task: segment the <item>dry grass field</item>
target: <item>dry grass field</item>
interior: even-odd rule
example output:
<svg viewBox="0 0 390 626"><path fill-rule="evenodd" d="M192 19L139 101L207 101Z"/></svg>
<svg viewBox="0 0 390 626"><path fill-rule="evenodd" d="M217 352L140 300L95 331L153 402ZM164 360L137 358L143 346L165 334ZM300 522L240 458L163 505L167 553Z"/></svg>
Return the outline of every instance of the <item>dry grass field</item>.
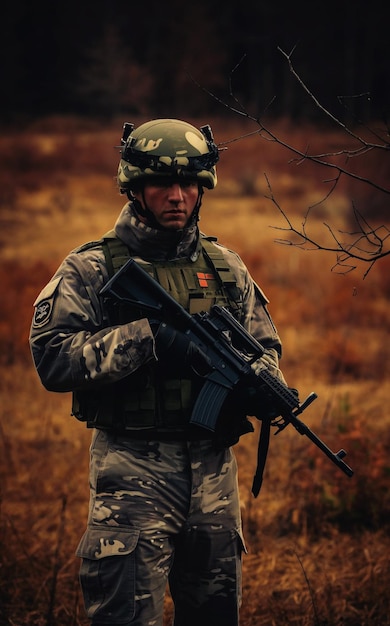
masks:
<svg viewBox="0 0 390 626"><path fill-rule="evenodd" d="M344 447L355 474L349 479L308 440L290 427L272 439L263 487L257 500L250 495L258 435L246 435L237 446L243 517L248 553L244 558L244 591L241 626L386 626L390 613L390 516L389 314L390 270L388 257L377 263L364 280L362 267L344 276L331 271L335 259L325 253L303 251L273 242L281 234L271 227L284 225L276 208L266 197L265 172L280 203L293 219L300 220L307 207L325 197L324 175L314 167L289 165L287 153L267 141L254 137L230 144L220 159L218 189L205 195L201 217L201 229L239 252L270 300L270 310L284 342L282 368L290 385L299 388L301 399L314 390L319 397L302 418L334 451ZM88 493L88 450L90 433L70 415L70 394L55 394L44 391L32 367L27 341L33 300L69 250L108 231L124 203L114 186L121 122L103 131L68 120L51 120L23 133L4 133L0 139L0 274L1 280L0 343L0 626L86 626L77 579L79 562L73 554L86 522ZM309 228L319 237L326 236L324 220L348 231L351 193L369 207L371 195L344 183L313 212ZM310 128L292 128L281 122L278 131L291 142L317 143L320 149L336 147L341 137ZM217 120L213 123L216 141L226 141L253 129ZM367 175L375 171L388 178L383 165L366 161ZM167 598L165 625L170 623L172 608Z"/></svg>

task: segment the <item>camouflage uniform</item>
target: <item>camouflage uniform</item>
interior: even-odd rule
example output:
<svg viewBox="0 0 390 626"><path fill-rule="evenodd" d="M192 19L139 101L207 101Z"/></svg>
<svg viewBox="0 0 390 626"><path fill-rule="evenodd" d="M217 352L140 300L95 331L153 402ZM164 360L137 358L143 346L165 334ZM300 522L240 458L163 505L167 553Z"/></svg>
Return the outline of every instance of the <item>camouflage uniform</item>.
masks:
<svg viewBox="0 0 390 626"><path fill-rule="evenodd" d="M235 462L231 448L216 452L211 441L140 441L111 435L107 432L96 430L91 450L91 496L89 524L77 552L82 559L81 578L88 614L104 624L161 624L163 604L167 580L176 607L175 624L185 626L204 624L237 625L241 577L240 565L243 543L241 530ZM98 578L102 581L102 589L97 584Z"/></svg>
<svg viewBox="0 0 390 626"><path fill-rule="evenodd" d="M98 429L94 431L91 449L90 472L91 495L88 526L76 553L82 558L81 581L87 613L94 625L161 625L164 595L168 580L175 605L175 625L236 626L241 598L241 553L244 548L239 507L235 457L230 447L217 450L208 434L198 440L171 432L170 438L152 439ZM36 300L30 339L35 365L45 387L51 391L62 392L78 389L99 388L108 383L130 376L146 363L156 363L154 337L147 318L111 326L99 293L109 276L100 242L94 242L72 251ZM134 257L152 261L169 258L186 258L200 236L196 223L179 232L154 230L139 221L130 202L124 208L115 225L116 235L128 245ZM233 252L216 243L232 269L243 300L240 321L268 350L268 365L277 369L280 340L266 309L266 300L239 257Z"/></svg>
<svg viewBox="0 0 390 626"><path fill-rule="evenodd" d="M236 420L231 401L218 421L220 433L216 436L203 429L192 430L188 422L197 381L183 379L183 363L173 364L180 373L178 387L172 378L170 358L157 360L155 337L148 319L130 316L115 320L99 293L110 276L110 261L102 241L92 242L71 252L36 300L30 340L35 365L45 387L56 392L73 391L75 398L86 398L86 412L99 406L95 422L83 416L82 402L74 414L96 428L92 438L90 464L90 504L87 528L76 552L82 559L80 575L86 610L94 626L161 626L167 582L175 605L174 626L237 626L241 595L241 555L244 548L239 505L236 463L228 436L224 438L227 414L231 424L240 424L238 435L249 429ZM135 129L125 123L118 177L119 187L125 194L151 178L173 176L177 180L188 177L198 182L198 199L186 229L164 230L153 222L153 214L139 203L126 204L115 226L115 233L136 260L148 263L158 273L160 267L173 278L181 272L195 284L200 275L210 277L194 270L206 260L197 223L203 188L213 189L217 182L215 165L219 155L209 127L196 128L179 120L155 120ZM237 254L214 242L211 251L233 278L232 314L268 350L265 365L281 376L278 364L281 343L266 308L266 299ZM150 416L143 403L133 404L134 397L149 398L153 391L152 422L160 427L145 427ZM179 422L172 390L182 392L181 418ZM185 285L170 294L180 301L183 293L190 299ZM138 394L138 386L144 384L147 392ZM209 293L224 297L216 288ZM117 419L118 404L123 420Z"/></svg>

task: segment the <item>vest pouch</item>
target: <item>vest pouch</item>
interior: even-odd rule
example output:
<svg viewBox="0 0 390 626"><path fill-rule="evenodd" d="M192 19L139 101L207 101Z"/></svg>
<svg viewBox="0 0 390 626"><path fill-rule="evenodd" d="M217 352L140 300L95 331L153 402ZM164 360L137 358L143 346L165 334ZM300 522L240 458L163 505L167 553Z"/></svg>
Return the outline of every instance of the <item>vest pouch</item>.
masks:
<svg viewBox="0 0 390 626"><path fill-rule="evenodd" d="M94 427L106 429L114 426L114 407L111 398L112 391L111 390L112 385L107 385L97 390L93 389L83 390L78 390L73 393L72 406L72 410L71 414L80 421L87 422L87 427Z"/></svg>
<svg viewBox="0 0 390 626"><path fill-rule="evenodd" d="M164 378L161 374L155 377L155 370L148 366L117 382L86 390L75 391L73 395L72 414L79 420L87 423L87 427L121 431L149 428L179 428L188 423L192 411L195 384L190 379Z"/></svg>
<svg viewBox="0 0 390 626"><path fill-rule="evenodd" d="M171 428L188 424L191 413L193 402L193 386L190 379L166 379L161 382L162 414L162 419L164 427Z"/></svg>
<svg viewBox="0 0 390 626"><path fill-rule="evenodd" d="M156 392L151 380L149 368L145 367L130 375L114 383L92 387L86 390L78 390L73 393L72 414L80 421L87 422L88 427L95 428L121 430L131 427L136 428L156 426Z"/></svg>
<svg viewBox="0 0 390 626"><path fill-rule="evenodd" d="M141 389L128 391L117 398L117 417L116 421L117 427L122 425L125 430L128 429L148 428L156 426L156 392L154 387L148 385L145 389Z"/></svg>

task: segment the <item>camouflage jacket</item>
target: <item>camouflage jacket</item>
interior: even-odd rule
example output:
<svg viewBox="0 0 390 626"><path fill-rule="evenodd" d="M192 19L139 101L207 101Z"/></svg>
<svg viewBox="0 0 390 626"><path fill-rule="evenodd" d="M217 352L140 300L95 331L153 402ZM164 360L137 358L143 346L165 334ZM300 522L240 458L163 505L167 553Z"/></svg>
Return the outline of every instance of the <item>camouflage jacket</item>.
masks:
<svg viewBox="0 0 390 626"><path fill-rule="evenodd" d="M109 277L101 242L96 241L77 248L68 255L34 302L35 312L30 331L30 343L34 362L43 385L50 391L65 392L118 381L134 372L141 366L156 359L153 335L148 320L143 319L116 326L110 324L99 292ZM123 209L115 225L115 232L130 249L135 259L141 258L147 261L182 258L189 258L195 254L199 233L196 224L181 231L158 231L146 226L138 220L130 202ZM216 243L232 269L243 299L242 318L240 322L269 352L269 367L277 367L281 349L280 339L267 310L267 299L251 277L245 265L236 253Z"/></svg>

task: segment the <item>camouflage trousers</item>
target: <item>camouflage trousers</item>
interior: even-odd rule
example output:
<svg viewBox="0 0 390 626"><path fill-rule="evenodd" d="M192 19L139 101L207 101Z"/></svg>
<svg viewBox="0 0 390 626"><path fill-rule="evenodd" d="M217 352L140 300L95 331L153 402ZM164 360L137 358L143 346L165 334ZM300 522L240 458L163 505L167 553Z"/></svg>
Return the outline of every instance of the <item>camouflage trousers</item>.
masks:
<svg viewBox="0 0 390 626"><path fill-rule="evenodd" d="M242 535L237 483L237 469L234 454L231 448L216 452L210 441L165 442L133 440L115 437L103 431L96 431L92 442L90 463L91 493L88 526L76 552L81 557L80 580L87 614L94 626L112 625L133 626L161 626L163 622L163 606L168 583L175 609L174 626L237 626L241 594L241 557L244 546Z"/></svg>

